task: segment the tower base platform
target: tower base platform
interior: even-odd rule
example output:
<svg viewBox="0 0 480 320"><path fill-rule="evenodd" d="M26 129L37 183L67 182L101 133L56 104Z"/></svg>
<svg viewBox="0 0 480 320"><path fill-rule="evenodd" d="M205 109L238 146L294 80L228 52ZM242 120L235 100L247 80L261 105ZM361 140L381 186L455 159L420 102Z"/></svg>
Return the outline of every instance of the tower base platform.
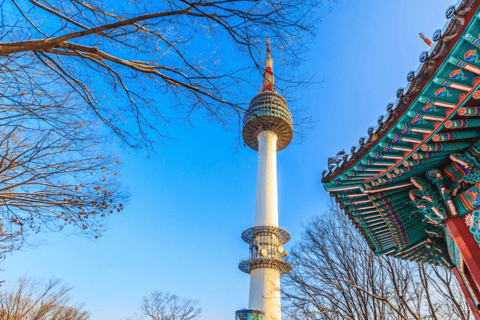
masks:
<svg viewBox="0 0 480 320"><path fill-rule="evenodd" d="M265 313L261 311L248 309L237 310L236 313L235 320L264 320L265 318Z"/></svg>

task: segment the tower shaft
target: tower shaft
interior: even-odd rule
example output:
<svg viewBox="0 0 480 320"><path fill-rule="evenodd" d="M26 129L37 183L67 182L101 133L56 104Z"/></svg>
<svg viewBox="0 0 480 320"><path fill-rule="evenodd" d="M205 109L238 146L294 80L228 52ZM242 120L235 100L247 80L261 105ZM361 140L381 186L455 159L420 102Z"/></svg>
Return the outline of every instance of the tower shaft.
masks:
<svg viewBox="0 0 480 320"><path fill-rule="evenodd" d="M250 276L249 308L249 309L258 310L265 312L265 320L281 320L281 303L280 280L280 270L273 268L257 268L259 269L252 270Z"/></svg>
<svg viewBox="0 0 480 320"><path fill-rule="evenodd" d="M256 205L254 226L267 226L278 227L278 202L277 179L276 153L278 136L272 131L263 131L257 136L258 144L258 162L257 185ZM249 309L258 310L265 312L265 320L281 320L281 314L280 275L280 269L271 267L265 267L252 270L250 277ZM274 247L266 250L274 250L277 248Z"/></svg>
<svg viewBox="0 0 480 320"><path fill-rule="evenodd" d="M258 144L258 163L257 184L256 205L254 226L271 226L278 227L278 202L277 179L277 170L276 151L278 136L272 131L263 131L257 136Z"/></svg>

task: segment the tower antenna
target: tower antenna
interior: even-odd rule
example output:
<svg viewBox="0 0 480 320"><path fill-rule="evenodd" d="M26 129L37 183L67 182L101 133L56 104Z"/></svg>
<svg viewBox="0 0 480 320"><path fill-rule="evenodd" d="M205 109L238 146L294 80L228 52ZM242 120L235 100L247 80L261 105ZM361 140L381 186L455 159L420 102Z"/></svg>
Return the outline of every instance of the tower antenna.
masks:
<svg viewBox="0 0 480 320"><path fill-rule="evenodd" d="M271 48L270 39L268 36L267 47L267 57L265 60L265 69L263 75L263 87L262 91L271 91L273 92L274 81L273 64L273 60L271 57Z"/></svg>

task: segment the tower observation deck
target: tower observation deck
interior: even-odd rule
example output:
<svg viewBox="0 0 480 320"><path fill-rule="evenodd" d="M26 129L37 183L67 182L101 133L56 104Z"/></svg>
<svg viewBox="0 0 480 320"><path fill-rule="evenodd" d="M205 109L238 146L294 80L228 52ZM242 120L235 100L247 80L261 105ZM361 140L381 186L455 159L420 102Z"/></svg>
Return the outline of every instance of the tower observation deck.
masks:
<svg viewBox="0 0 480 320"><path fill-rule="evenodd" d="M239 263L240 270L250 275L249 309L237 311L236 320L252 319L281 320L280 276L291 270L291 264L283 260L287 253L283 248L284 244L290 240L290 234L285 230L278 227L278 203L276 157L276 153L289 145L293 137L292 117L284 98L274 91L273 61L271 57L270 42L268 42L267 55L263 77L263 90L253 98L244 117L244 125L242 133L245 144L254 150L258 151L258 166L256 204L254 226L242 232L242 239L250 245L250 258Z"/></svg>

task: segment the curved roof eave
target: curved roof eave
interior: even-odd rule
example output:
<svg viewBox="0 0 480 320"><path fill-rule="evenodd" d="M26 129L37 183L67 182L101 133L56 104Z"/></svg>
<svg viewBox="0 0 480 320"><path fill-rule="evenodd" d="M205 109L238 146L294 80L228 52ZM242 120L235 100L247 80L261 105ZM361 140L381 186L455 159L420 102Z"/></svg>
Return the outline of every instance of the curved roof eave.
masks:
<svg viewBox="0 0 480 320"><path fill-rule="evenodd" d="M323 175L322 179L322 183L328 182L358 164L359 162L381 139L401 118L409 108L427 84L432 81L432 77L437 69L444 61L450 51L454 46L470 21L472 16L479 5L476 0L460 0L455 6L455 15L448 21L442 29L436 31L435 34L440 34L439 39L435 38L436 44L431 47L429 51L422 52L420 59L421 63L416 71L409 72L407 79L410 83L404 88L397 89L397 99L394 104L388 104L387 109L388 114L385 121L381 120L377 127L370 127L366 139L360 137L360 148L352 147L352 153L349 155L345 155L339 164L335 169ZM366 140L362 144L362 139Z"/></svg>

